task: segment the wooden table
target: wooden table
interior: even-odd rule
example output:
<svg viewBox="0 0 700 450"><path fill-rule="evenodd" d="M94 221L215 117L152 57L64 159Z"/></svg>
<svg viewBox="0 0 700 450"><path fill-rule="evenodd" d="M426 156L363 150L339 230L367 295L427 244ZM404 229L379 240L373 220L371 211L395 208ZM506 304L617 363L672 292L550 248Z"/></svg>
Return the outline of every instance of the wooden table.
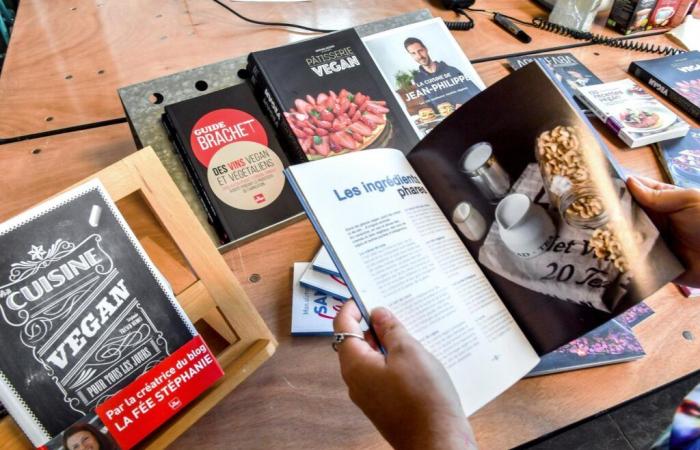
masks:
<svg viewBox="0 0 700 450"><path fill-rule="evenodd" d="M49 2L22 0L0 84L0 167L4 168L0 184L0 220L4 220L136 150L115 88L166 74L307 37L307 33L261 27L243 22L210 1L60 0ZM349 401L328 338L290 337L291 266L294 261L309 261L320 243L307 220L223 254L280 344L276 355L172 445L176 448L325 448L384 448L389 447L359 410ZM506 448L521 444L611 408L699 369L699 342L683 339L683 330L700 336L700 306L682 297L674 286L669 284L647 301L657 313L634 329L649 355L635 362L521 381L471 418L482 448ZM231 4L242 13L263 20L282 20L327 28L340 28L426 7L435 15L452 20L454 15L417 0L369 5L358 0L342 3L318 0L308 3L260 5L240 3ZM476 29L454 35L471 60L486 60L474 65L488 86L509 73L502 56L523 51L535 51L578 43L574 40L528 28L534 42L525 46L493 25L486 15L475 14ZM630 61L655 57L650 54L593 46L568 49L606 82L623 78ZM631 151L601 126L595 124L625 168L661 179L661 171L649 147ZM543 13L533 2L482 0L478 5L526 18ZM30 448L10 420L0 427L0 448ZM664 36L653 36L643 40L670 45Z"/></svg>

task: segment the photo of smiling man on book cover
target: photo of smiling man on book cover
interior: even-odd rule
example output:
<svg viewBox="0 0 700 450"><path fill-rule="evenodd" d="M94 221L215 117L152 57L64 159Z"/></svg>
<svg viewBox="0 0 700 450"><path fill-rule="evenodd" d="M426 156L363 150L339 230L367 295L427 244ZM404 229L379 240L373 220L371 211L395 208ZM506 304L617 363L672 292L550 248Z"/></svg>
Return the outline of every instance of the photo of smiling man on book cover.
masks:
<svg viewBox="0 0 700 450"><path fill-rule="evenodd" d="M485 86L461 49L447 29L442 19L436 18L378 33L362 39L385 79L404 109L417 133L422 137L468 100L483 90Z"/></svg>

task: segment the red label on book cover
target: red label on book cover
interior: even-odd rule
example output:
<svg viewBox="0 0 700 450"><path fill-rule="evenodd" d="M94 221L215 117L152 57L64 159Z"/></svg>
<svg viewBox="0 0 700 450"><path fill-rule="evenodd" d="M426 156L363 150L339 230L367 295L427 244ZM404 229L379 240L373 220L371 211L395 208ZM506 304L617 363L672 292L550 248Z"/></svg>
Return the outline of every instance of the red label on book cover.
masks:
<svg viewBox="0 0 700 450"><path fill-rule="evenodd" d="M192 150L199 162L208 168L211 159L218 150L231 143L242 141L250 141L259 143L268 146L268 138L262 123L251 115L243 111L230 108L225 108L210 112L201 117L192 128L190 142Z"/></svg>
<svg viewBox="0 0 700 450"><path fill-rule="evenodd" d="M123 449L131 448L147 436L199 395L223 375L222 369L200 336L196 336L191 340L119 392L96 408L96 412L108 429L111 435Z"/></svg>

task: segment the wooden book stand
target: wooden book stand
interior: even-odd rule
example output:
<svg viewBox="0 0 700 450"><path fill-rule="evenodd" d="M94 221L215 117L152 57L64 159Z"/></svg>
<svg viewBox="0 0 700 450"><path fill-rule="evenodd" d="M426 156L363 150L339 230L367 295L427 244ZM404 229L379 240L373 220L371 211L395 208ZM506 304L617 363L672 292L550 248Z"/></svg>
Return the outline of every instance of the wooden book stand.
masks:
<svg viewBox="0 0 700 450"><path fill-rule="evenodd" d="M100 171L87 179L98 178L105 187L154 263L168 281L181 305L216 356L225 373L222 379L155 432L141 445L147 448L163 448L174 440L222 399L275 352L277 342L249 300L244 291L151 148L147 147ZM31 444L9 416L0 421L0 439L3 449L31 449Z"/></svg>

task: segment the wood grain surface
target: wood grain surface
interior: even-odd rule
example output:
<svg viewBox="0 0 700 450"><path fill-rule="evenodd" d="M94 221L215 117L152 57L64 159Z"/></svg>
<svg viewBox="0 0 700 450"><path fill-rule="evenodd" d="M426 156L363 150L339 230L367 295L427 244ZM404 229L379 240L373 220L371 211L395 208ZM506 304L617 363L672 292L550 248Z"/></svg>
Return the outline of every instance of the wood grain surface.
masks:
<svg viewBox="0 0 700 450"><path fill-rule="evenodd" d="M243 22L209 1L156 1L150 2L102 0L51 1L23 0L0 83L0 139L124 117L116 92L117 87L311 36L307 33L261 27ZM179 438L171 448L252 449L310 449L389 448L373 426L348 399L328 337L290 337L292 263L310 260L320 244L310 223L305 220L223 254L226 261L279 343L274 356ZM636 362L523 380L471 418L482 449L501 449L518 445L601 412L699 369L700 344L682 338L682 331L700 332L700 306L684 297L670 284L647 301L657 313L634 329L648 354ZM0 145L0 221L7 218L135 151L128 125L121 124ZM262 20L283 20L321 27L340 28L426 7L435 15L453 19L453 15L425 1L371 3L357 0L343 3L317 0L303 3L265 5L229 2L240 12ZM477 27L471 32L453 34L471 59L556 47L576 42L564 37L528 30L534 41L524 46L490 22L488 17L476 13ZM654 55L596 46L567 49L606 82L622 78L631 60L648 59ZM649 147L630 150L598 123L593 122L624 168L661 179L661 170ZM496 0L478 3L521 17L533 17L543 12L531 2ZM502 58L474 65L488 86L510 73ZM10 420L0 426L0 447L4 448L2 437L19 433ZM643 40L670 46L670 40L658 35Z"/></svg>
<svg viewBox="0 0 700 450"><path fill-rule="evenodd" d="M261 26L242 21L211 0L182 1L96 0L22 0L0 81L0 140L125 117L116 92L117 88L183 70L312 37L317 33ZM417 0L371 2L359 0L344 1L316 0L312 2L257 4L223 1L246 16L264 21L282 21L329 29L341 29L424 8L448 20L458 20L456 15L439 7L439 0L430 2ZM477 26L470 32L456 32L455 36L471 59L572 44L572 39L535 29L526 29L534 40L526 46L493 23L487 14L473 13ZM490 8L528 20L545 13L536 3L517 0L479 1L481 7ZM612 35L613 31L597 28L601 32Z"/></svg>

